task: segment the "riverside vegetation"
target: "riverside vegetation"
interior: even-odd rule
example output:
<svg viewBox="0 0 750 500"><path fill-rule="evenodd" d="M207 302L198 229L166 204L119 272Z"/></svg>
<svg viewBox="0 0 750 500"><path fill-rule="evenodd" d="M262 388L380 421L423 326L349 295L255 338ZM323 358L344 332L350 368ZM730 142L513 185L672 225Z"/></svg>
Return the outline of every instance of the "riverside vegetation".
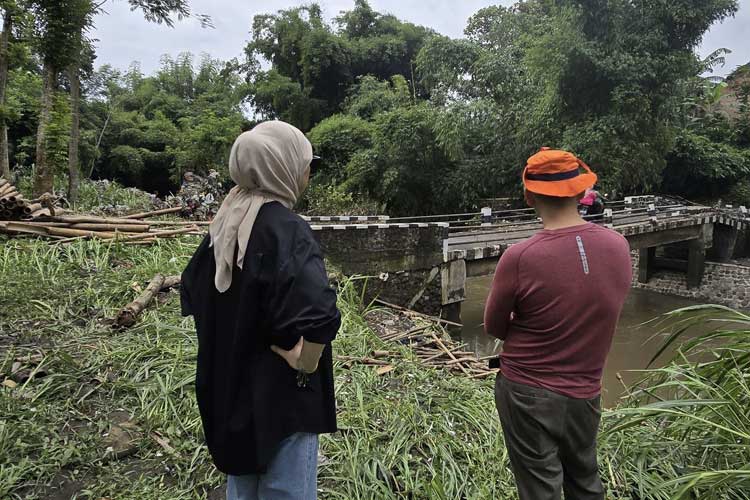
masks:
<svg viewBox="0 0 750 500"><path fill-rule="evenodd" d="M159 69L146 75L136 61L125 72L97 59L94 28L106 14L106 4L89 0L3 0L0 4L0 176L33 175L35 197L53 188L55 177L66 177L63 188L72 204L79 199L79 182L88 178L110 179L163 195L176 190L186 170L202 175L215 168L226 179L229 148L238 134L259 120L282 119L303 129L323 159L309 196L311 209L377 211L394 215L454 213L471 209L483 198L517 196L520 167L541 145L566 149L585 159L600 176L602 191L614 199L627 195L661 193L750 205L750 65L727 69L726 79L707 75L722 66L731 47L710 47L711 55L700 59L696 52L707 29L739 11L738 0L607 1L527 0L481 8L466 20L463 37L454 39L372 8L368 0L353 0L337 15L323 2L302 5L240 18L216 18L216 25L244 23L250 35L241 58L226 61L184 53L163 56ZM126 0L138 16L168 25L190 16L211 30L211 20L198 15L197 6L187 0ZM319 206L323 200L336 200L334 205Z"/></svg>
<svg viewBox="0 0 750 500"><path fill-rule="evenodd" d="M216 495L223 478L213 469L203 441L193 386L196 346L192 320L180 317L177 293L162 295L131 330L114 331L108 321L155 273L178 274L199 242L194 236L142 248L84 240L61 248L27 238L0 240L0 381L0 497L16 499L52 498L183 499ZM477 381L421 365L409 348L384 344L367 325L364 307L351 281L339 285L343 326L333 349L341 356L368 357L376 350L391 350L395 369L380 376L372 366L336 362L340 432L322 439L321 499L452 499L513 498L515 494L489 381ZM735 323L733 331L724 331L718 322L716 331L683 345L672 365L649 372L620 407L604 412L601 442L601 470L613 499L750 499L750 317L730 310L712 308L674 312L672 343L692 324L723 316ZM703 363L687 361L692 354L721 338Z"/></svg>

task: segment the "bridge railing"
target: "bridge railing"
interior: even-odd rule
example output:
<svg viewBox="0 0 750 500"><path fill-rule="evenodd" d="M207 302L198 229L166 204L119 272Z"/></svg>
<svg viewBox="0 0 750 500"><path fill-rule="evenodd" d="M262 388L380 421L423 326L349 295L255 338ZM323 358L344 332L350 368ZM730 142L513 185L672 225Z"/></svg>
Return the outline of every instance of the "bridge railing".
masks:
<svg viewBox="0 0 750 500"><path fill-rule="evenodd" d="M474 212L398 217L391 217L388 222L395 223L422 222L447 222L451 227L462 226L480 227L484 224L513 223L537 220L538 216L533 208L520 208L516 209L505 209L488 212ZM613 215L625 213L647 213L652 204L657 212L684 207L701 206L677 197L657 196L650 195L648 196L629 197L623 200L607 201L605 206L612 211ZM598 220L602 217L594 215L585 217L590 220Z"/></svg>

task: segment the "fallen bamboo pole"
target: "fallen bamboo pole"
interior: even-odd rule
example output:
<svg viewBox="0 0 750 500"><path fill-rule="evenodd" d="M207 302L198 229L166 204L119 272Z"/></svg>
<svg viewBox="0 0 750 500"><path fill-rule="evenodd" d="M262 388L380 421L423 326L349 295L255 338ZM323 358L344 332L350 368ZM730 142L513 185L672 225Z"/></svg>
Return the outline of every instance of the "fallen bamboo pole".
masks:
<svg viewBox="0 0 750 500"><path fill-rule="evenodd" d="M124 233L109 233L112 237L102 238L102 241L108 242L112 241L121 242L125 244L143 244L139 241L147 240L149 244L157 240L155 239L171 236L187 234L195 228L186 228L184 229L168 231L149 232L128 236L120 236ZM82 239L87 239L87 236L79 236L53 242L53 244L65 244L81 240Z"/></svg>
<svg viewBox="0 0 750 500"><path fill-rule="evenodd" d="M0 231L7 231L12 233L31 234L43 236L50 236L46 229L41 227L35 226L23 225L19 226L17 222L11 221L4 221L0 223Z"/></svg>
<svg viewBox="0 0 750 500"><path fill-rule="evenodd" d="M484 378L491 375L496 375L500 372L499 368L494 370L488 371L475 374L469 375L469 378L473 379Z"/></svg>
<svg viewBox="0 0 750 500"><path fill-rule="evenodd" d="M57 227L47 227L48 234L66 237L78 237L106 239L116 238L117 234L116 232L110 232L85 230Z"/></svg>
<svg viewBox="0 0 750 500"><path fill-rule="evenodd" d="M59 216L55 216L45 217L41 222L63 222L71 224L109 224L132 225L143 225L147 223L138 220L117 218L107 218L95 216L63 215ZM150 225L153 223L148 223Z"/></svg>
<svg viewBox="0 0 750 500"><path fill-rule="evenodd" d="M127 328L135 325L138 317L141 313L149 304L162 287L165 279L163 275L157 274L151 281L142 294L119 311L114 321L114 326L118 328Z"/></svg>
<svg viewBox="0 0 750 500"><path fill-rule="evenodd" d="M48 222L40 222L33 220L25 220L21 221L7 221L10 222L18 222L28 226L45 227L69 227L70 225L66 223Z"/></svg>
<svg viewBox="0 0 750 500"><path fill-rule="evenodd" d="M35 212L36 211L42 210L43 206L39 203L33 203L24 207L23 210L24 214L29 215Z"/></svg>
<svg viewBox="0 0 750 500"><path fill-rule="evenodd" d="M32 218L44 216L49 216L51 215L51 211L47 208L42 208L31 213L30 215ZM57 211L59 212L63 210L58 208Z"/></svg>
<svg viewBox="0 0 750 500"><path fill-rule="evenodd" d="M173 207L153 211L143 212L124 216L121 218L128 219L140 219L181 212L184 209L181 207Z"/></svg>
<svg viewBox="0 0 750 500"><path fill-rule="evenodd" d="M476 357L464 357L455 359L443 362L447 366L453 365L459 363L472 362L476 361Z"/></svg>
<svg viewBox="0 0 750 500"><path fill-rule="evenodd" d="M134 236L120 237L116 237L116 241L134 241L154 237L159 238L169 236L182 235L190 232L195 230L197 228L191 227L187 228L175 230L165 231L152 232L141 234Z"/></svg>
<svg viewBox="0 0 750 500"><path fill-rule="evenodd" d="M94 231L102 231L124 233L142 233L150 231L150 225L140 224L117 224L95 223L77 223L70 226L70 228L74 229Z"/></svg>
<svg viewBox="0 0 750 500"><path fill-rule="evenodd" d="M351 363L351 362L369 365L382 366L387 366L393 363L387 361L364 357L362 358L351 356L347 356L337 355L336 359L347 363Z"/></svg>
<svg viewBox="0 0 750 500"><path fill-rule="evenodd" d="M211 221L181 221L164 220L160 221L149 221L149 224L153 225L170 226L186 226L190 225L201 226L207 226L211 224ZM132 221L136 222L138 220L128 219Z"/></svg>
<svg viewBox="0 0 750 500"><path fill-rule="evenodd" d="M458 359L454 355L445 345L434 332L430 332L432 337L439 346L445 351L448 356L454 360ZM458 365L465 374L469 376L469 374L465 367L460 363Z"/></svg>
<svg viewBox="0 0 750 500"><path fill-rule="evenodd" d="M433 327L432 325L422 327L414 328L406 332L385 339L392 342L398 341L412 337L419 333L420 333Z"/></svg>

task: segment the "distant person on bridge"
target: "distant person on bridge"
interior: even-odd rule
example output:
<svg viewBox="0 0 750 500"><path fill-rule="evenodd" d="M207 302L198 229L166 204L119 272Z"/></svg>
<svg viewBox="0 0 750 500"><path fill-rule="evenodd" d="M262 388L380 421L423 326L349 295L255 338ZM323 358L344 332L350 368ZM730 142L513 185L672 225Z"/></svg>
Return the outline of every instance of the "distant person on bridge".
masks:
<svg viewBox="0 0 750 500"><path fill-rule="evenodd" d="M601 377L618 319L631 284L631 260L628 242L618 233L582 220L577 207L586 190L596 183L597 178L587 165L569 152L544 149L529 159L523 174L527 203L536 209L543 222L544 229L531 238L508 248L500 259L485 310L485 329L488 334L505 341L501 355L501 372L496 381L496 402L520 500L559 500L564 490L566 500L603 500L604 492L597 465L596 439L600 417Z"/></svg>
<svg viewBox="0 0 750 500"><path fill-rule="evenodd" d="M603 214L605 208L604 201L599 191L593 187L588 189L587 189L584 195L579 202L579 211L581 215L585 217L596 218L596 216Z"/></svg>
<svg viewBox="0 0 750 500"><path fill-rule="evenodd" d="M198 337L196 393L208 448L217 468L228 475L227 500L315 500L317 487L318 434L336 432L336 420L331 343L341 325L336 296L329 284L320 250L308 223L291 211L307 186L314 154L310 143L301 131L282 121L265 122L239 136L230 151L229 172L236 185L225 199L209 229L209 233L195 253L182 276L182 314L194 316Z"/></svg>

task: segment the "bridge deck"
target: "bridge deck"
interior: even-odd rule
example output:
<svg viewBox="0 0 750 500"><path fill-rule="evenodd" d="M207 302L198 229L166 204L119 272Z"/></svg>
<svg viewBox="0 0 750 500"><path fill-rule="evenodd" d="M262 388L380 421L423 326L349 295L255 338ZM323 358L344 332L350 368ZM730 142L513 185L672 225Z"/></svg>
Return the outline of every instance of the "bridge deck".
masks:
<svg viewBox="0 0 750 500"><path fill-rule="evenodd" d="M657 244L665 244L697 238L703 225L713 223L721 223L738 227L746 223L711 210L706 207L682 206L641 212L629 211L613 213L611 219L594 221L612 228L628 238L634 248L643 248ZM452 227L450 236L445 245L446 260L477 260L497 257L510 245L525 240L542 229L541 221L535 220L519 223L502 223L457 230Z"/></svg>

